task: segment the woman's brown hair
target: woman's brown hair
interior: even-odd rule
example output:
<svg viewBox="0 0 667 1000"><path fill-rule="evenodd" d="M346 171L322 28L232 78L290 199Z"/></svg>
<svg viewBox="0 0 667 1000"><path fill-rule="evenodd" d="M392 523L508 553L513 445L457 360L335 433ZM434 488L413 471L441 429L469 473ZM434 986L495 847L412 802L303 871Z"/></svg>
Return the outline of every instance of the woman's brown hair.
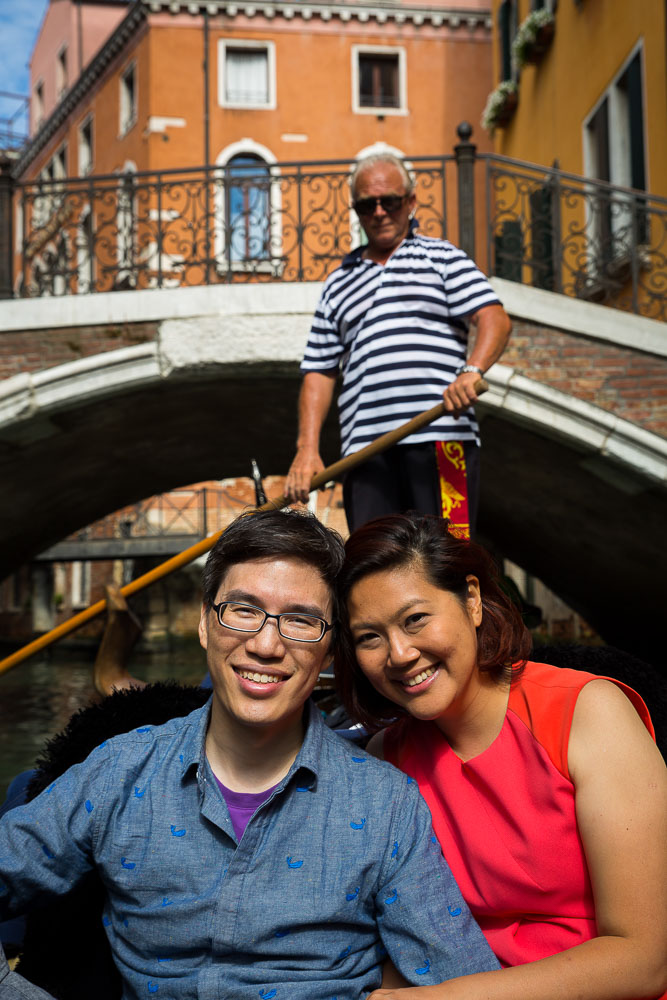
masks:
<svg viewBox="0 0 667 1000"><path fill-rule="evenodd" d="M457 538L450 534L447 520L415 513L378 518L352 533L345 546L345 561L337 581L342 627L335 649L335 674L338 691L349 714L373 732L406 713L375 690L357 665L347 614L347 598L353 585L372 573L408 566L420 568L431 584L456 596L463 605L467 592L467 576L472 575L479 579L483 610L482 621L477 630L478 652L477 667L499 680L520 671L531 648L531 638L516 607L498 585L496 568L489 554L476 543Z"/></svg>

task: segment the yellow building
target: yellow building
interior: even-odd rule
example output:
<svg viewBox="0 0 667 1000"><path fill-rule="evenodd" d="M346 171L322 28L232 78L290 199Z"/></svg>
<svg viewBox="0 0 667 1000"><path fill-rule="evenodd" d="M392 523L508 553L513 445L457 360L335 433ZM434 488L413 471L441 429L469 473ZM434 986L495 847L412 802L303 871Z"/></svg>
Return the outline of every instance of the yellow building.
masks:
<svg viewBox="0 0 667 1000"><path fill-rule="evenodd" d="M492 243L489 270L501 277L660 318L664 313L665 238L667 213L667 108L666 7L663 0L527 0L492 0L495 90L489 95L482 122L494 138L496 159L489 168Z"/></svg>
<svg viewBox="0 0 667 1000"><path fill-rule="evenodd" d="M666 7L663 0L560 0L493 0L494 50L494 81L514 79L517 89L516 109L505 125L495 130L495 146L497 153L547 166L558 165L561 170L647 191L659 196L667 196L667 108ZM513 52L513 45L527 18L541 17L551 12L554 23L543 39Z"/></svg>

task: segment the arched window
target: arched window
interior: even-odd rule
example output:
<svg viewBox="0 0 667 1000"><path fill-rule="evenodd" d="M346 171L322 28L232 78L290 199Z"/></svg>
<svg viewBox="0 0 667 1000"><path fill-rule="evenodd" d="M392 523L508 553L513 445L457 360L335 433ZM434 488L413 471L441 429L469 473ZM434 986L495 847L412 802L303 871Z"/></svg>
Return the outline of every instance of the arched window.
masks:
<svg viewBox="0 0 667 1000"><path fill-rule="evenodd" d="M257 154L245 153L233 157L227 162L225 179L227 232L227 252L232 262L267 260L270 256L270 235L271 231L270 208L270 171L265 161Z"/></svg>

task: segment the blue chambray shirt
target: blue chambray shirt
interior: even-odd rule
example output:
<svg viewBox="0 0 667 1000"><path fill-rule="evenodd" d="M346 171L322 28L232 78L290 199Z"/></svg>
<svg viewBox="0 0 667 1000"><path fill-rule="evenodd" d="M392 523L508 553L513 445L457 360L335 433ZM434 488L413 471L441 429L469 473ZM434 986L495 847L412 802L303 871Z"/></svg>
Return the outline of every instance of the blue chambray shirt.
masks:
<svg viewBox="0 0 667 1000"><path fill-rule="evenodd" d="M10 917L47 895L64 893L93 866L97 868L109 894L102 918L123 981L126 1000L157 994L157 1000L357 1000L380 985L382 960L387 953L409 982L425 986L462 974L499 967L465 903L432 833L430 814L413 780L329 731L312 704L304 743L288 774L251 819L238 844L227 809L206 759L204 744L211 702L188 716L157 727L143 727L103 743L32 802L11 811L0 820L0 916Z"/></svg>

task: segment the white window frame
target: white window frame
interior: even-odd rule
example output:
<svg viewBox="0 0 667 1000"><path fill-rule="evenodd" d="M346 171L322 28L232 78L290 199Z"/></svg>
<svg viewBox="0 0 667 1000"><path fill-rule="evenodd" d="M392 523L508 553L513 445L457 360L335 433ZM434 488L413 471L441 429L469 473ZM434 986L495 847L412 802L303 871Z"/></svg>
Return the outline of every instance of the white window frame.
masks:
<svg viewBox="0 0 667 1000"><path fill-rule="evenodd" d="M56 71L56 97L59 101L69 87L68 46L65 42L60 48L57 53L55 69Z"/></svg>
<svg viewBox="0 0 667 1000"><path fill-rule="evenodd" d="M406 51L403 46L364 45L352 45L351 52L352 108L353 113L378 116L406 116L408 112L407 85L407 60ZM398 108L382 107L369 107L360 105L360 83L359 58L366 55L393 55L398 56L398 92L399 104Z"/></svg>
<svg viewBox="0 0 667 1000"><path fill-rule="evenodd" d="M94 251L94 240L93 246L89 245L86 234L88 229L92 232L94 228L94 218L90 204L86 202L82 208L78 220L76 258L77 264L77 294L84 294L93 292L95 288L96 272L96 261Z"/></svg>
<svg viewBox="0 0 667 1000"><path fill-rule="evenodd" d="M276 99L276 70L275 43L269 40L239 39L226 38L218 40L218 102L220 107L231 108L243 108L249 110L275 110L277 106ZM230 49L234 50L243 49L266 52L267 58L267 76L268 90L266 103L259 104L254 103L227 101L226 96L226 73L227 51Z"/></svg>
<svg viewBox="0 0 667 1000"><path fill-rule="evenodd" d="M628 111L625 97L618 84L637 55L641 52L642 86L644 101L644 118L643 125L645 158L648 167L648 145L646 103L646 62L643 39L639 39L582 122L582 138L584 175L594 181L596 166L595 144L589 126L606 99L608 103L609 163L610 185L630 188L629 155L629 136L627 132ZM627 216L618 209L623 200L623 196L617 196L616 208L611 217L611 231L614 236L622 232L627 226ZM595 229L595 218L588 198L586 204L586 228L594 243ZM589 266L593 275L599 265L598 256L589 254ZM596 188L592 185L587 189L592 196ZM646 189L650 190L646 176Z"/></svg>
<svg viewBox="0 0 667 1000"><path fill-rule="evenodd" d="M132 60L124 69L119 78L119 138L123 137L135 126L138 116L138 77L136 60ZM128 90L126 81L129 75L133 75L133 103L128 107L129 101Z"/></svg>
<svg viewBox="0 0 667 1000"><path fill-rule="evenodd" d="M266 147L249 138L227 145L216 158L216 170L215 175L219 182L215 188L215 203L216 219L220 219L220 224L215 226L214 239L214 251L219 273L226 273L231 265L231 270L272 273L281 267L274 258L259 258L246 261L229 261L225 249L226 211L224 181L225 169L236 156L253 155L263 160L268 170L271 180L269 188L270 222L269 233L270 247L282 246L282 196L280 182L280 174L275 155Z"/></svg>
<svg viewBox="0 0 667 1000"><path fill-rule="evenodd" d="M138 261L136 238L137 206L136 201L137 197L135 188L130 187L130 178L137 173L136 164L132 161L126 161L118 175L116 222L116 261L118 266L116 281L126 280L128 287L135 288L137 283Z"/></svg>
<svg viewBox="0 0 667 1000"><path fill-rule="evenodd" d="M36 81L33 91L33 95L35 104L33 115L33 127L36 131L40 127L44 120L45 113L44 80L41 78Z"/></svg>
<svg viewBox="0 0 667 1000"><path fill-rule="evenodd" d="M94 165L94 116L91 112L83 119L78 128L78 170L79 176L84 177L91 173ZM90 143L84 142L84 131L90 126ZM88 151L88 162L84 165L82 153L87 147Z"/></svg>
<svg viewBox="0 0 667 1000"><path fill-rule="evenodd" d="M70 589L70 598L72 608L83 607L87 607L90 602L91 584L91 561L78 561L71 562Z"/></svg>

